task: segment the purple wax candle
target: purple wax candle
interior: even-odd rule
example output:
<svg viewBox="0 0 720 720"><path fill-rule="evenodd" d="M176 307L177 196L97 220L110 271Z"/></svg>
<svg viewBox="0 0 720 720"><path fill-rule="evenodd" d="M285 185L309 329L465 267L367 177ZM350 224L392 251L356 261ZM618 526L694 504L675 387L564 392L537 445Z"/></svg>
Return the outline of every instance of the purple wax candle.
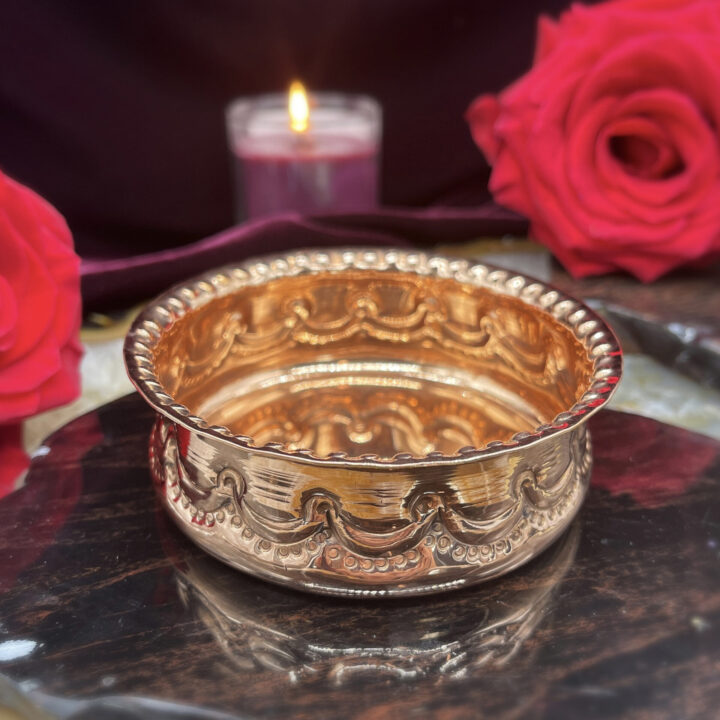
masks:
<svg viewBox="0 0 720 720"><path fill-rule="evenodd" d="M291 116L287 96L271 95L233 102L228 111L228 129L236 178L236 211L238 221L289 211L305 214L369 210L377 205L381 118L379 105L369 98L326 93L309 97L309 113L304 119Z"/></svg>

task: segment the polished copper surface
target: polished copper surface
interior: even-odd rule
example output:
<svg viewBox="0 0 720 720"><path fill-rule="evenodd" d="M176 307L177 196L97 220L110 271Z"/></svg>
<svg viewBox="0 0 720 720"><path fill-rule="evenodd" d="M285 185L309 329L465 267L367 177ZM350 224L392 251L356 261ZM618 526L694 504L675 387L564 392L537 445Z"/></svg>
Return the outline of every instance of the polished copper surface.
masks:
<svg viewBox="0 0 720 720"><path fill-rule="evenodd" d="M151 468L171 515L195 541L230 564L269 579L320 592L369 595L424 593L462 585L510 570L544 549L568 525L582 501L592 464L585 420L610 397L620 376L620 352L612 332L587 307L532 279L460 260L405 251L343 250L334 252L301 252L224 268L169 291L141 314L126 339L126 362L133 382L159 415L151 440Z"/></svg>

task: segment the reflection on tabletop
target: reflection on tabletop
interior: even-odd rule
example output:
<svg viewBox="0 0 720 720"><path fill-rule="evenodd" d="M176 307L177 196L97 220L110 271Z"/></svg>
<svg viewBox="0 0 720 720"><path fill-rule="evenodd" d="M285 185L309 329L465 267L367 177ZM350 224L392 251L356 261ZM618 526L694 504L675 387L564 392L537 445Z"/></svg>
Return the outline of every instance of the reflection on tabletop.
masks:
<svg viewBox="0 0 720 720"><path fill-rule="evenodd" d="M338 685L355 675L390 675L401 679L422 677L434 682L470 676L486 666L503 667L514 661L523 643L531 636L551 607L553 596L573 562L581 535L578 521L558 542L533 562L509 576L473 589L442 595L432 603L425 599L358 604L344 600L322 599L281 589L229 570L208 556L191 556L178 564L176 575L178 591L184 603L207 626L235 669L244 673L259 669L277 671L298 684L307 676L322 674ZM458 602L468 592L477 598L477 604Z"/></svg>

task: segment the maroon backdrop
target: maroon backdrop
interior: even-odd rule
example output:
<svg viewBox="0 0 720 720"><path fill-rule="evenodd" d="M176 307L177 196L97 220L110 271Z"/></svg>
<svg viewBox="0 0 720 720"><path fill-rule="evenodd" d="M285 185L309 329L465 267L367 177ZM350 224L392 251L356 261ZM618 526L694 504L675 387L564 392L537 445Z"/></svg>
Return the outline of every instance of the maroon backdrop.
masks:
<svg viewBox="0 0 720 720"><path fill-rule="evenodd" d="M472 206L486 200L487 167L471 139L462 115L472 98L480 92L499 90L531 65L536 19L541 11L557 14L568 0L531 0L521 3L498 0L231 0L127 0L117 3L92 3L81 0L35 0L31 3L3 3L0 13L0 168L45 195L67 218L83 258L122 258L184 245L221 231L232 223L231 176L225 136L224 108L232 97L285 89L292 78L300 78L312 89L368 93L378 98L384 107L383 202L393 206ZM88 295L87 282L84 289L90 307L104 292ZM133 279L125 278L126 299Z"/></svg>

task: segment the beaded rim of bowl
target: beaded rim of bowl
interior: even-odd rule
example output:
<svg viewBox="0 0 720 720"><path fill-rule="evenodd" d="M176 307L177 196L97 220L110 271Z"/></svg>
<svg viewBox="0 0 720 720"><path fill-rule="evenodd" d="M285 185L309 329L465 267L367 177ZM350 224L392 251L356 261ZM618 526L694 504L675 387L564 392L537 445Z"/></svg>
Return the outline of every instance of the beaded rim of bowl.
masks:
<svg viewBox="0 0 720 720"><path fill-rule="evenodd" d="M318 464L386 466L390 465L417 466L467 462L515 450L569 430L587 419L610 400L622 376L622 352L616 336L603 319L583 303L536 279L482 263L419 251L388 249L354 249L297 251L258 258L209 271L171 288L146 306L133 323L124 342L125 364L132 383L150 406L174 422L192 431L260 453ZM435 451L421 457L401 452L387 459L371 454L353 457L341 452L319 457L310 450L289 450L280 443L255 444L250 436L235 434L227 427L210 424L166 393L155 372L154 350L165 331L189 312L214 300L249 286L261 285L272 280L309 273L340 272L348 270L396 271L454 280L515 298L551 316L570 331L581 342L593 364L593 372L587 389L576 404L555 416L552 422L540 425L531 432L518 432L508 441L491 441L481 447L465 447L452 454Z"/></svg>

